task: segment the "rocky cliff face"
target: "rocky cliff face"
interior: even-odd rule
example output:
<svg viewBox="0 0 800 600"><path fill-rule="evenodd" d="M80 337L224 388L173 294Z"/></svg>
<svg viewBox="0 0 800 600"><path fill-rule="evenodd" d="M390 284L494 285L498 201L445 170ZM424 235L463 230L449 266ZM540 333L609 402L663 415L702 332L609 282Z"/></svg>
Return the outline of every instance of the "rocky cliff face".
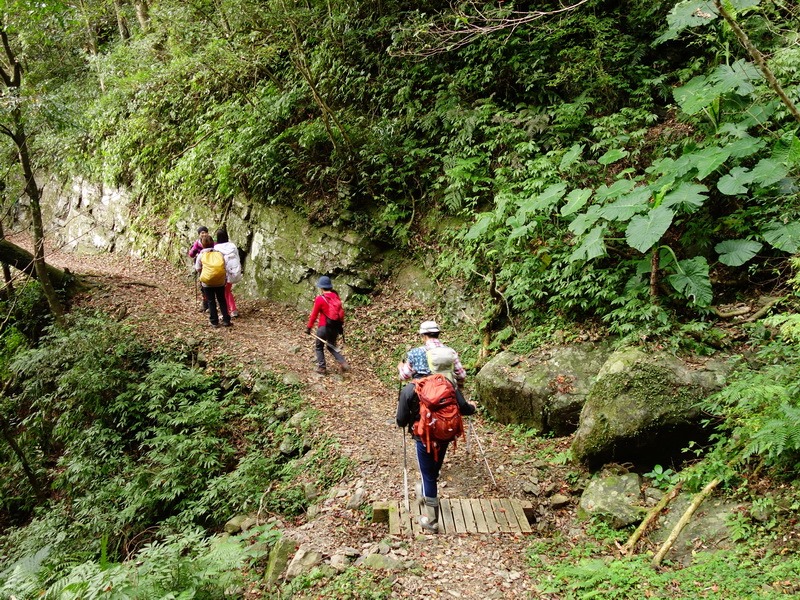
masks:
<svg viewBox="0 0 800 600"><path fill-rule="evenodd" d="M321 274L331 275L337 288L344 298L353 293L366 293L372 290L378 278L386 273L387 256L362 235L333 228L312 227L299 215L284 207L272 206L253 206L241 198L224 207L210 206L176 207L168 218L153 215L128 190L95 184L82 179L63 181L41 177L46 182L43 198L43 215L49 230L48 236L58 247L77 252L122 252L144 257L158 257L190 268L186 252L195 239L197 226L206 225L212 233L225 224L231 239L240 249L243 256L244 280L236 286L238 294L307 306L315 294L314 283Z"/></svg>

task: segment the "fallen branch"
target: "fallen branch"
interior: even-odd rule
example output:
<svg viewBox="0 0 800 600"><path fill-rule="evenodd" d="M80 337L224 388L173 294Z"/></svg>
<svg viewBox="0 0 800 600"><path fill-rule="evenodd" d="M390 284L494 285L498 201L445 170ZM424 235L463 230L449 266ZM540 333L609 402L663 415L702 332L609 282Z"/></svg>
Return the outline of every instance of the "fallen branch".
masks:
<svg viewBox="0 0 800 600"><path fill-rule="evenodd" d="M752 308L748 306L733 309L729 311L721 311L718 307L714 306L709 306L710 310L718 317L724 319L732 318L737 316L741 316L752 312Z"/></svg>
<svg viewBox="0 0 800 600"><path fill-rule="evenodd" d="M146 282L140 281L129 281L125 282L120 282L118 285L121 287L131 287L138 286L151 288L155 289L159 289L160 286Z"/></svg>
<svg viewBox="0 0 800 600"><path fill-rule="evenodd" d="M666 494L662 498L648 513L645 518L623 546L619 549L623 556L629 554L633 549L635 545L642 536L649 526L672 500L676 497L682 488L683 482L679 482Z"/></svg>
<svg viewBox="0 0 800 600"><path fill-rule="evenodd" d="M654 557L651 563L652 567L658 567L666 554L671 548L682 531L691 519L691 517L706 497L708 497L721 481L719 478L715 478L699 493L695 496L692 502L673 529L668 537Z"/></svg>
<svg viewBox="0 0 800 600"><path fill-rule="evenodd" d="M763 316L773 307L780 302L786 298L785 296L771 299L767 304L757 311L752 315L746 319L744 319L744 322L753 322L759 319Z"/></svg>

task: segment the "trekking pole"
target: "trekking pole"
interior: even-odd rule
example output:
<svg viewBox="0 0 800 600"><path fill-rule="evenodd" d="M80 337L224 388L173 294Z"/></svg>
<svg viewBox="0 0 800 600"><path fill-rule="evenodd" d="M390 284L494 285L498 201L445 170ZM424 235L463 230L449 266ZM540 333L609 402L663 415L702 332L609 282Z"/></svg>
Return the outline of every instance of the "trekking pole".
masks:
<svg viewBox="0 0 800 600"><path fill-rule="evenodd" d="M497 484L491 469L479 438L473 427L471 418L468 422L469 424L468 426L471 434L475 437L475 440L482 456L486 467L494 487L497 488Z"/></svg>
<svg viewBox="0 0 800 600"><path fill-rule="evenodd" d="M407 453L406 437L405 432L405 427L400 428L403 448L403 473L404 495L404 500L406 511L410 514L409 492L408 485ZM399 406L400 398L402 393L403 385L401 381L398 385L398 404Z"/></svg>
<svg viewBox="0 0 800 600"><path fill-rule="evenodd" d="M315 334L311 334L313 337L327 345L329 347L333 350L338 353L341 353L341 349L335 346L326 340L320 337Z"/></svg>
<svg viewBox="0 0 800 600"><path fill-rule="evenodd" d="M405 506L407 513L410 513L409 491L408 484L407 454L406 436L404 429L406 428L402 428L400 429L403 442L403 468L404 490L404 500Z"/></svg>

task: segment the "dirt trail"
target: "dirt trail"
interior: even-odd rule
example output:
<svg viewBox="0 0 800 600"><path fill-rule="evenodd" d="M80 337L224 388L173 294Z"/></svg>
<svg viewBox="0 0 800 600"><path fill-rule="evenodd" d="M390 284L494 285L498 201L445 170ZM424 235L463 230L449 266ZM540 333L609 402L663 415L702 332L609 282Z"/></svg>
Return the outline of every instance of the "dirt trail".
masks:
<svg viewBox="0 0 800 600"><path fill-rule="evenodd" d="M340 441L342 451L356 462L355 473L337 487L352 493L357 481L366 489L366 502L403 498L402 438L394 423L397 389L382 382L375 369L386 375L406 348L418 341L414 333L416 322L400 327L401 334L388 334L383 327L396 309L413 302L397 290L382 295L374 305L349 311L345 353L353 368L351 374L320 376L314 372L312 338L305 335L306 312L267 302L237 298L239 314L232 328L211 329L206 315L199 312L194 280L188 268L182 272L169 264L107 254L85 256L49 249L48 262L82 275L95 285L91 291L76 298L76 305L100 307L133 323L144 335L167 345L179 339L198 341L209 356L225 355L240 364L296 375L305 385L308 402L321 411L323 428ZM525 550L531 538L502 534L424 535L412 540L397 538L395 552L428 570L424 575L419 569L395 572L394 598L452 598L475 599L530 597L533 586L526 569ZM443 473L442 497L481 497L518 496L519 481L532 458L516 454L515 442L477 417L475 424L500 488L493 490L481 458L474 447L469 455L462 446L448 455ZM306 523L288 524L286 534L329 557L344 547L359 549L390 536L385 525L368 523L360 512L346 509L347 495L327 500L318 516ZM409 445L409 480L412 486L418 472Z"/></svg>

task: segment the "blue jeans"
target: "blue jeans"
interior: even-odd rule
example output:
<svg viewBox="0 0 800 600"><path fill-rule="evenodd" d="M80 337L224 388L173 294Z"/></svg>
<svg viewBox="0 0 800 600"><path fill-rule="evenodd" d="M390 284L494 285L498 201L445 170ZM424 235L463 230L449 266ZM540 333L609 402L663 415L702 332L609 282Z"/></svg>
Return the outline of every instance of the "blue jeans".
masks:
<svg viewBox="0 0 800 600"><path fill-rule="evenodd" d="M438 452L438 461L434 459L434 452L428 452L425 445L422 441L416 440L417 459L422 480L423 492L423 496L427 498L434 498L438 497L438 491L437 482L449 443L450 442L439 443Z"/></svg>

